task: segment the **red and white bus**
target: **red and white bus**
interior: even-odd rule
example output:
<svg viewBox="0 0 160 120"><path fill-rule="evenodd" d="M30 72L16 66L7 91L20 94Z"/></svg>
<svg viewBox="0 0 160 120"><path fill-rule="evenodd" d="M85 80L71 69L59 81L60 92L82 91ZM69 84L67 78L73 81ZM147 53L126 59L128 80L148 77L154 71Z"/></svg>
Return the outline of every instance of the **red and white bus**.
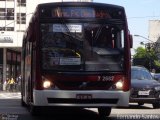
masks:
<svg viewBox="0 0 160 120"><path fill-rule="evenodd" d="M123 7L114 5L100 3L86 2L60 2L58 3L47 3L38 5L30 21L28 28L25 33L23 38L22 57L22 105L26 105L30 106L31 113L36 112L36 108L43 107L73 107L94 108L98 108L98 111L101 116L110 116L111 108L117 106L128 106L129 101L130 81L130 49L132 46L132 40L128 28L125 11Z"/></svg>

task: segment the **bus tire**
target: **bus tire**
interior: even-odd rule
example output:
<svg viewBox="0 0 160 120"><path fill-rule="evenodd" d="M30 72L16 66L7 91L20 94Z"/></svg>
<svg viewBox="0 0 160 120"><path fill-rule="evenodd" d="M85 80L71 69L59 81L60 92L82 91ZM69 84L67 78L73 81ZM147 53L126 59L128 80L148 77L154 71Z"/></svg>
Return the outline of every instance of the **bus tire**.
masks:
<svg viewBox="0 0 160 120"><path fill-rule="evenodd" d="M21 106L26 107L28 105L24 102L23 97L23 96L21 96Z"/></svg>
<svg viewBox="0 0 160 120"><path fill-rule="evenodd" d="M34 116L38 115L38 111L37 113L38 108L36 106L30 105L29 107L29 111L32 116Z"/></svg>
<svg viewBox="0 0 160 120"><path fill-rule="evenodd" d="M111 111L112 108L110 107L101 107L103 108L98 108L98 112L100 117L103 118L108 117L110 115Z"/></svg>
<svg viewBox="0 0 160 120"><path fill-rule="evenodd" d="M21 99L21 106L26 107L27 106L25 102L24 102L22 98Z"/></svg>

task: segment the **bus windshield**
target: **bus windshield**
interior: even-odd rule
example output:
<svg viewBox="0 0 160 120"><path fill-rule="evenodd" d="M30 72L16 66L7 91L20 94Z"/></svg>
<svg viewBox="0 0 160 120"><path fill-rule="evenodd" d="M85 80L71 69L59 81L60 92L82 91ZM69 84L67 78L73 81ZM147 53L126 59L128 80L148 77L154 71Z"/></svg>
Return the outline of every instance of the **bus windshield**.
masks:
<svg viewBox="0 0 160 120"><path fill-rule="evenodd" d="M42 56L42 69L45 70L69 71L123 71L124 69L124 43L125 39L124 35L125 30L124 29L123 24L94 23L86 22L86 24L83 20L83 22L78 22L68 23L62 24L64 23L49 23L45 24L41 23L42 42L41 46Z"/></svg>

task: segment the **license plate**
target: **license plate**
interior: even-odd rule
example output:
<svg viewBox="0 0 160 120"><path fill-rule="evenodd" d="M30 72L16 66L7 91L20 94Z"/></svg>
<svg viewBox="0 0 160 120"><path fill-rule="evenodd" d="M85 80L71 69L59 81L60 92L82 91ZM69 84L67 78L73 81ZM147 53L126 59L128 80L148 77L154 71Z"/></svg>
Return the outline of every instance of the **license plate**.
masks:
<svg viewBox="0 0 160 120"><path fill-rule="evenodd" d="M149 95L149 91L150 93L149 89L148 91L140 91L139 90L138 95Z"/></svg>
<svg viewBox="0 0 160 120"><path fill-rule="evenodd" d="M76 99L92 99L92 94L77 94L76 97Z"/></svg>

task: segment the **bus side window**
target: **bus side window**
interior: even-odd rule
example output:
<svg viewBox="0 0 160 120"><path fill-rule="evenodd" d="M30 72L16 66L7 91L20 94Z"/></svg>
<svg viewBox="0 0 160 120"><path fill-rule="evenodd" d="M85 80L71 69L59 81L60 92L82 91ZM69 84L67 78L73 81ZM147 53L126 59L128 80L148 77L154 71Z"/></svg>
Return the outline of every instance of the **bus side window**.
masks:
<svg viewBox="0 0 160 120"><path fill-rule="evenodd" d="M124 31L119 29L120 30L116 29L118 30L115 30L114 34L115 46L115 47L120 48L124 48Z"/></svg>
<svg viewBox="0 0 160 120"><path fill-rule="evenodd" d="M112 44L114 44L114 48L124 48L124 30L123 30L119 28L112 28Z"/></svg>

